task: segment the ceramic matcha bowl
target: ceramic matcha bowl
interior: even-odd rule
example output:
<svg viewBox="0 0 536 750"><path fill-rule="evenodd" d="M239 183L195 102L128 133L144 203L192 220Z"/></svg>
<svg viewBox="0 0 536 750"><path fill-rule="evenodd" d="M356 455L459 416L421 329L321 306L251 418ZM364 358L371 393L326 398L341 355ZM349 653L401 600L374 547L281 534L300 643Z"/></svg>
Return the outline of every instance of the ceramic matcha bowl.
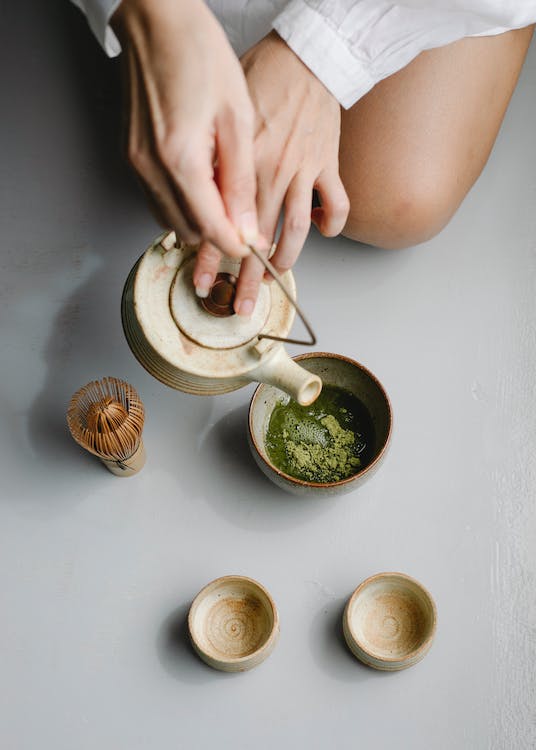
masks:
<svg viewBox="0 0 536 750"><path fill-rule="evenodd" d="M436 606L429 592L416 580L402 573L393 572L376 574L364 581L354 592L347 603L343 617L343 631L348 647L357 658L366 665L382 671L397 671L414 665L424 657L430 648L436 631L437 615Z"/></svg>
<svg viewBox="0 0 536 750"><path fill-rule="evenodd" d="M289 450L288 442L284 447L283 460L276 459L273 449L274 421L271 417L276 409L281 414L282 407L287 408L288 397L273 385L261 384L255 391L250 404L248 423L248 440L254 459L265 475L281 488L297 495L314 495L323 496L343 494L351 491L375 472L384 457L390 438L392 426L392 414L388 395L379 380L364 366L349 358L336 354L322 352L303 354L295 358L300 366L320 377L323 383L323 393L327 394L334 389L347 394L362 412L367 424L366 448L358 461L349 468L347 464L341 478L317 481L302 473L302 477L295 476L284 462ZM345 435L336 423L334 431L328 423L329 434L325 431L328 446L337 445ZM306 436L304 445L290 445L294 455L299 454L303 446L305 453L309 450ZM322 476L322 453L316 463ZM334 448L331 454L326 454L326 463L332 460Z"/></svg>
<svg viewBox="0 0 536 750"><path fill-rule="evenodd" d="M191 642L196 652L205 663L218 670L228 672L242 672L256 667L270 655L276 644L279 633L279 618L276 606L268 591L258 582L248 577L232 575L219 578L205 586L192 602L188 618L188 625Z"/></svg>

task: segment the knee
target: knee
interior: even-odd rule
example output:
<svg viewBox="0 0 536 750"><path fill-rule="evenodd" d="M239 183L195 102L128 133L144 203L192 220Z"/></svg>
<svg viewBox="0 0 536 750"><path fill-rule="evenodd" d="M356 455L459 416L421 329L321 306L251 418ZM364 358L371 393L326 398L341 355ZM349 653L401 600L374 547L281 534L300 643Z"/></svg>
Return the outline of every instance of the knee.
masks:
<svg viewBox="0 0 536 750"><path fill-rule="evenodd" d="M438 234L446 226L462 199L447 185L419 178L409 179L402 184L385 184L375 190L370 186L362 185L350 195L350 211L343 235L353 240L388 249L396 249L410 247L426 241Z"/></svg>

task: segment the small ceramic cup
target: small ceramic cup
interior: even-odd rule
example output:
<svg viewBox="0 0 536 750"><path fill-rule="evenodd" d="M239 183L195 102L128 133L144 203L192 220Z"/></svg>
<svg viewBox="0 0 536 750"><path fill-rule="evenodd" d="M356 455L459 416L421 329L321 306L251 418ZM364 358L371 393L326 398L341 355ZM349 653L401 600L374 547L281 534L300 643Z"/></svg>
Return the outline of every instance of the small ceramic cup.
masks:
<svg viewBox="0 0 536 750"><path fill-rule="evenodd" d="M413 666L425 656L431 645L435 634L437 618L436 606L430 594L418 581L404 574L395 572L377 574L365 580L353 593L347 603L343 617L343 632L349 649L363 663L378 670L395 671Z"/></svg>
<svg viewBox="0 0 536 750"><path fill-rule="evenodd" d="M252 454L257 464L267 477L281 488L297 495L306 495L329 496L342 494L353 490L366 478L370 477L379 466L385 454L390 439L392 427L392 412L390 402L386 392L379 380L365 367L352 359L336 354L320 352L303 354L294 358L304 368L319 376L324 384L343 388L357 397L366 408L370 416L374 430L374 442L371 460L353 475L344 479L328 483L319 483L296 478L282 471L271 461L266 448L266 436L273 409L280 401L283 394L278 388L263 383L256 389L250 402L248 422L248 440Z"/></svg>
<svg viewBox="0 0 536 750"><path fill-rule="evenodd" d="M189 611L188 622L190 636L194 649L203 661L213 668L227 672L239 672L248 670L258 665L268 657L274 648L279 634L279 618L275 604L270 595L262 585L250 578L232 575L219 578L205 586L195 598Z"/></svg>

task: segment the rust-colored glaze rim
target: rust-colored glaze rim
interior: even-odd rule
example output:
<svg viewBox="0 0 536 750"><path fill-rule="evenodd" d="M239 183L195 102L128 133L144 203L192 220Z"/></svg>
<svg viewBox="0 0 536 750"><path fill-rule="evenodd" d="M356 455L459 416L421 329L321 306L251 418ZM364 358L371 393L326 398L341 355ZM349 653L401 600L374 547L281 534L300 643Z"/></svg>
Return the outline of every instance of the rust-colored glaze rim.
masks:
<svg viewBox="0 0 536 750"><path fill-rule="evenodd" d="M236 286L237 280L235 276L229 273L218 273L207 297L200 300L202 306L208 313L218 317L228 317L235 314L233 306L236 292Z"/></svg>
<svg viewBox="0 0 536 750"><path fill-rule="evenodd" d="M208 583L200 590L193 600L188 613L188 628L191 639L195 646L200 652L205 653L205 651L197 642L195 637L194 618L197 608L209 590L223 583L239 582L246 582L252 584L253 588L258 588L266 597L273 615L273 622L270 634L264 644L258 649L252 653L239 657L225 657L225 659L218 659L211 656L211 660L223 664L229 664L238 665L250 661L253 657L258 657L267 651L271 650L278 636L280 628L278 610L272 597L265 587L256 580L246 576L232 574L219 577Z"/></svg>
<svg viewBox="0 0 536 750"><path fill-rule="evenodd" d="M265 384L261 383L254 392L250 404L248 414L248 425L249 435L259 457L268 467L282 478L298 486L321 488L339 487L352 482L357 478L365 475L380 461L388 446L391 438L393 420L391 404L387 393L381 382L370 370L360 363L346 356L327 352L311 352L292 357L295 362L312 358L338 359L354 366L366 373L376 384L385 398L389 419L389 427L387 436L383 446L374 460L360 471L344 479L325 483L302 480L282 471L274 464L266 459L261 451L253 433L252 424L252 413L256 400Z"/></svg>
<svg viewBox="0 0 536 750"><path fill-rule="evenodd" d="M362 652L375 659L384 663L398 663L403 664L416 661L421 653L425 654L429 648L435 636L437 624L437 608L434 599L426 588L418 581L405 573L394 572L383 572L375 574L364 580L355 590L345 606L344 615L351 636ZM423 593L431 605L432 611L432 622L430 632L422 644L402 658L392 657L380 657L376 654L363 646L352 627L350 618L347 616L356 599L366 587L378 580L389 577L392 577L412 583Z"/></svg>

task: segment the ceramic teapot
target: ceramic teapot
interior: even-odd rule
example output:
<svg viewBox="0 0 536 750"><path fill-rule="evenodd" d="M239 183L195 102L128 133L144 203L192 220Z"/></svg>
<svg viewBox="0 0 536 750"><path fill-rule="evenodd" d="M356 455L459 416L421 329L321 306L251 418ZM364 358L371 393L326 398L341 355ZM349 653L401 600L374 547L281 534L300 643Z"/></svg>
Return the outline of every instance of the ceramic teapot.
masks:
<svg viewBox="0 0 536 750"><path fill-rule="evenodd" d="M196 295L192 279L197 247L177 241L174 232L159 236L135 264L126 282L122 299L122 317L124 332L132 352L149 373L170 387L197 395L217 395L235 390L254 380L279 387L301 404L308 405L316 399L322 387L320 378L304 369L290 358L281 342L263 336L286 337L294 320L296 288L292 273L288 271L280 278L286 292L277 284L262 284L254 312L249 319L233 314L234 283L239 272L240 261L224 258L220 265L220 272L207 300L200 300Z"/></svg>

